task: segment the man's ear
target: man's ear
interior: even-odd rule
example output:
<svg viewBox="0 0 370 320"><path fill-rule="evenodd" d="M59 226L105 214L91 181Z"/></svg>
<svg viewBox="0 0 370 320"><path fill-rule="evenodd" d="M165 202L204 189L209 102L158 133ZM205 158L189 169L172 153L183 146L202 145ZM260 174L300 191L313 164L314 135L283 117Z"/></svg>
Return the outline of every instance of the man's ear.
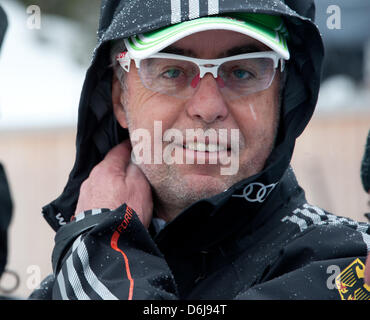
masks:
<svg viewBox="0 0 370 320"><path fill-rule="evenodd" d="M122 128L128 128L126 116L124 109L124 108L121 97L122 97L122 92L123 90L120 82L115 74L113 74L112 83L112 96L113 110L116 118Z"/></svg>

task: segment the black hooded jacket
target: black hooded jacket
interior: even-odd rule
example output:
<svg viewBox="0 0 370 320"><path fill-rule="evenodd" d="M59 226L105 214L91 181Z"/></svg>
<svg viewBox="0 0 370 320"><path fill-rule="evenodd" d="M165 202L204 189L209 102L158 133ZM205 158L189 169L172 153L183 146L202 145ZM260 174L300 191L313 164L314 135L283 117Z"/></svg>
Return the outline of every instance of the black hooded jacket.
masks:
<svg viewBox="0 0 370 320"><path fill-rule="evenodd" d="M73 217L81 184L88 176L92 168L101 161L110 149L128 136L127 132L119 127L113 115L111 93L110 42L171 24L171 0L154 0L145 2L139 1L102 1L102 7L97 47L83 87L79 109L76 161L65 188L60 197L43 208L44 217L57 232L52 259L54 274L41 289L34 292L32 298L63 299L332 299L368 297L361 271L370 246L369 225L338 217L307 203L304 192L298 184L290 165L295 142L308 123L314 111L318 95L323 57L323 46L319 31L313 22L315 11L313 0L251 0L247 1L229 0L200 1L199 16L209 16L209 2L217 3L217 14L236 12L249 12L281 15L289 29L291 58L287 66L287 78L283 96L280 125L276 145L261 172L237 183L224 192L192 204L158 232L154 222L147 232L133 210L124 204L114 211L94 210ZM340 273L357 267L360 272L354 276L356 287L343 293L344 281L335 282ZM181 2L181 21L189 19L188 0Z"/></svg>

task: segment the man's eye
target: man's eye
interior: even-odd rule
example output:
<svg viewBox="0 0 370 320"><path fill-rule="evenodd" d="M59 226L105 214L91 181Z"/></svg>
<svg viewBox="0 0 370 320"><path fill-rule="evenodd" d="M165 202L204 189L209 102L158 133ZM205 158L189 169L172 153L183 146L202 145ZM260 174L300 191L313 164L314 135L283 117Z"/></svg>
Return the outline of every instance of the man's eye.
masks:
<svg viewBox="0 0 370 320"><path fill-rule="evenodd" d="M253 75L249 72L245 70L241 69L235 69L237 70L233 70L232 75L238 80L247 80L253 78Z"/></svg>
<svg viewBox="0 0 370 320"><path fill-rule="evenodd" d="M175 79L180 77L182 73L182 71L178 69L173 68L168 70L163 73L162 74L163 77L169 79Z"/></svg>

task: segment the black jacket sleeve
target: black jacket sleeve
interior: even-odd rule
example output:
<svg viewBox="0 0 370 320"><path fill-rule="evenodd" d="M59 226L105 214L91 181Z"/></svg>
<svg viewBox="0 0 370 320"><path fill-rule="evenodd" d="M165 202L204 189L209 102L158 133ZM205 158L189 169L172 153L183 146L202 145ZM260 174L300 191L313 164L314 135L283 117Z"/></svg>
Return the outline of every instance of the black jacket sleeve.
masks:
<svg viewBox="0 0 370 320"><path fill-rule="evenodd" d="M125 204L113 211L105 210L93 210L79 214L74 220L61 228L56 235L52 261L55 279L51 299L90 299L125 300L137 299L141 300L164 299L176 299L177 295L175 281L165 260L145 228L134 211Z"/></svg>

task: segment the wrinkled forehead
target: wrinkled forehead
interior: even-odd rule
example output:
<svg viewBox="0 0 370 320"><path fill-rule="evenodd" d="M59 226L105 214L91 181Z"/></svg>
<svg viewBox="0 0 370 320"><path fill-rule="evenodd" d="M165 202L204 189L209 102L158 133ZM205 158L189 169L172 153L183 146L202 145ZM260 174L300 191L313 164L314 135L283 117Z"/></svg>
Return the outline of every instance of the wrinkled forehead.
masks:
<svg viewBox="0 0 370 320"><path fill-rule="evenodd" d="M264 51L270 51L272 50L259 41L251 37L237 32L226 30L207 30L190 35L179 40L162 50L161 52L179 54L192 57L209 59L220 58L245 53Z"/></svg>

